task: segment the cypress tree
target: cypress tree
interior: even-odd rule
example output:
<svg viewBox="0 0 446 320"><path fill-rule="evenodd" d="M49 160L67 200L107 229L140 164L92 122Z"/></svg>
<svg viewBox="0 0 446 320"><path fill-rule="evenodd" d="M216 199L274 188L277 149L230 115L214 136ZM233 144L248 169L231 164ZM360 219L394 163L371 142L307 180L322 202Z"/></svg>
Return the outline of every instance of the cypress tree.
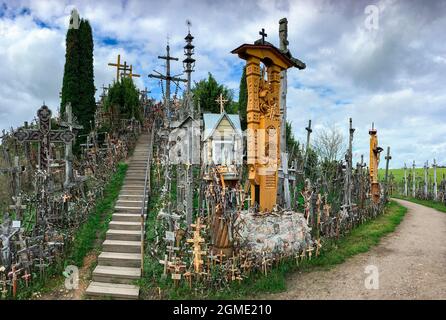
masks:
<svg viewBox="0 0 446 320"><path fill-rule="evenodd" d="M80 51L79 68L79 93L80 95L78 108L74 109L79 122L84 126L84 132L90 132L91 128L91 124L94 119L94 115L96 110L93 62L93 45L92 30L88 20L81 19L79 30L79 47Z"/></svg>
<svg viewBox="0 0 446 320"><path fill-rule="evenodd" d="M87 20L81 19L80 24L78 29L68 29L66 39L66 60L64 70L61 103L60 109L62 116L65 112L65 106L69 101L72 106L73 114L76 118L78 123L84 127L80 132L81 136L91 131L91 122L94 118L96 108L95 99L94 74L93 65L93 42L91 26ZM79 153L79 144L86 139L82 137L77 139L73 151Z"/></svg>
<svg viewBox="0 0 446 320"><path fill-rule="evenodd" d="M247 90L246 71L246 65L243 69L243 71L240 82L239 91L239 111L241 122L241 124L242 130L246 130L247 126L247 106L248 94Z"/></svg>

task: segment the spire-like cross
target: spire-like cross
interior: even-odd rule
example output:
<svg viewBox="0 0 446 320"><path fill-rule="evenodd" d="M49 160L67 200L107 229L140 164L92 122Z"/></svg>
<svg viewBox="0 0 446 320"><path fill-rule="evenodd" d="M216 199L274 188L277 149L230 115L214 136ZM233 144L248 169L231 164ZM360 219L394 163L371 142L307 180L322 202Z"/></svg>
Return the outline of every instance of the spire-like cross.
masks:
<svg viewBox="0 0 446 320"><path fill-rule="evenodd" d="M222 93L220 93L219 97L214 101L217 102L220 106L220 113L224 113L225 112L224 108L224 104L229 101L223 97Z"/></svg>
<svg viewBox="0 0 446 320"><path fill-rule="evenodd" d="M259 31L259 35L263 36L262 37L262 44L265 44L265 37L267 37L267 33L266 35L265 30L263 27L261 31Z"/></svg>

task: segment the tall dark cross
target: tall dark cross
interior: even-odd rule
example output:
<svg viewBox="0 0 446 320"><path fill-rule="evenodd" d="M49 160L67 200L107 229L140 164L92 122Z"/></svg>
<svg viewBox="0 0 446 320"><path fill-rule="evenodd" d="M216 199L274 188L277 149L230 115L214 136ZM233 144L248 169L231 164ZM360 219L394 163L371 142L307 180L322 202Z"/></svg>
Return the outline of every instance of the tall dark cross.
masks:
<svg viewBox="0 0 446 320"><path fill-rule="evenodd" d="M310 143L310 136L313 130L312 131L311 124L311 120L309 120L308 127L305 128L305 129L307 132L306 148L305 155L305 159L304 163L305 163L304 167L306 168L306 164L308 156L309 149Z"/></svg>
<svg viewBox="0 0 446 320"><path fill-rule="evenodd" d="M50 144L54 142L62 142L68 145L76 136L69 130L51 130L51 110L44 104L37 112L39 127L38 129L30 129L26 130L21 128L14 133L14 137L20 142L24 142L26 141L39 143L39 168L44 171L48 171L51 148Z"/></svg>
<svg viewBox="0 0 446 320"><path fill-rule="evenodd" d="M171 76L170 71L170 62L171 60L178 61L179 59L170 56L170 48L168 44L166 47L166 56L158 56L158 59L161 59L166 60L166 74L164 75L154 70L157 74L149 74L148 77L151 78L155 78L166 81L165 103L165 107L167 112L167 119L170 127L170 83L171 81L178 82L187 82L187 80L186 79L182 79L175 76Z"/></svg>
<svg viewBox="0 0 446 320"><path fill-rule="evenodd" d="M262 44L265 44L265 37L267 37L267 33L266 35L265 31L263 27L261 31L259 31L259 35L263 36L262 37Z"/></svg>

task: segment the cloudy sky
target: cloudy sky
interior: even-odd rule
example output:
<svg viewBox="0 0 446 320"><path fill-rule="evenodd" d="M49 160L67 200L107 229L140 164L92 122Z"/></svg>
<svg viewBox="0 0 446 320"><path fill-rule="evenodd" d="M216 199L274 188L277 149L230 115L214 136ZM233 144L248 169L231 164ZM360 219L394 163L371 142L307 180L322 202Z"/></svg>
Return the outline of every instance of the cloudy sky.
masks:
<svg viewBox="0 0 446 320"><path fill-rule="evenodd" d="M336 126L348 135L348 118L352 116L355 129L354 156L357 160L363 153L368 161L368 131L373 121L378 130L379 144L384 148L391 146L392 156L391 167L400 167L415 160L418 165L436 158L440 164L446 165L446 46L444 33L446 28L446 1L292 1L256 1L252 0L238 1L149 1L127 0L88 1L0 0L0 129L14 127L32 119L43 101L53 110L57 109L62 82L65 50L65 37L71 9L75 6L82 17L90 21L94 34L95 83L97 88L112 81L116 72L106 64L115 60L118 53L143 76L135 81L140 88L148 87L155 98L160 99L159 82L146 76L154 70L163 71L162 63L156 57L164 53L167 40L174 56L183 59L184 36L187 32L186 19L191 20L197 61L193 80L203 79L210 72L238 95L238 88L243 62L229 52L243 43L251 43L259 37L258 31L264 27L271 43L278 45L278 21L283 17L288 17L289 48L293 54L307 64L306 70L293 69L288 72L288 118L292 121L296 137L301 141L305 141L305 129L308 119L312 119L315 133L325 126ZM182 64L173 62L174 73L182 73Z"/></svg>

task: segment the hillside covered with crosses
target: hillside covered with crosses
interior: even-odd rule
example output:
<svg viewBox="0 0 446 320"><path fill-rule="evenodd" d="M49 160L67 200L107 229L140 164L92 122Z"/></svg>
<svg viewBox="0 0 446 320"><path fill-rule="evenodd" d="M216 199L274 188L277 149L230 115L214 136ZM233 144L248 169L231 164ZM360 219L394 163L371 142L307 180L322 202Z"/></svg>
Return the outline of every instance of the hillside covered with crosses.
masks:
<svg viewBox="0 0 446 320"><path fill-rule="evenodd" d="M380 143L380 128L373 117L368 119L369 127L357 126L351 114L345 113L343 127L315 126L318 119L305 119L306 126L298 127L289 113L289 86L305 72L312 72L311 57L299 56L300 44L291 43L287 17L275 21L275 29L264 30L261 18L256 20L257 30L226 54L233 57L241 75L236 91L209 72L203 79L193 78L201 55L194 36L194 26L188 19L183 34L173 29L170 37L183 38L182 56L168 43L159 43L157 64L143 69L119 51L112 61L99 65L95 59L95 31L74 7L64 19L66 29L64 66L58 104L34 106L34 120L2 131L0 150L0 295L1 299L134 299L309 298L312 291L329 298L392 298L391 288L380 291L353 288L354 296L336 289L339 278L322 273L321 269L336 268L331 275L339 273L370 253L382 238L397 229L418 238L431 224L433 237L442 234L445 217L429 207L446 212L446 179L442 159L436 159L420 168L408 159L403 168L392 167L393 149ZM440 266L428 270L433 275L406 296L446 299L446 290L434 286L438 296L424 295L423 289L430 280L441 284L444 279ZM404 245L398 245L403 258L389 254L387 264L418 274L420 270L401 265L406 260ZM95 88L95 75L101 72L113 74L113 82ZM418 210L429 217L411 224L424 229L406 230L406 219L416 219ZM360 147L367 153L355 154L356 135L368 135L368 142ZM336 296L316 285L314 270ZM445 246L430 248L426 256L441 256ZM139 87L137 80L144 77L154 88ZM295 272L308 271L308 278ZM389 243L397 247L401 238ZM422 251L423 243L412 245ZM397 289L401 284L388 282ZM384 278L388 274L383 261ZM159 90L158 97L149 90Z"/></svg>

